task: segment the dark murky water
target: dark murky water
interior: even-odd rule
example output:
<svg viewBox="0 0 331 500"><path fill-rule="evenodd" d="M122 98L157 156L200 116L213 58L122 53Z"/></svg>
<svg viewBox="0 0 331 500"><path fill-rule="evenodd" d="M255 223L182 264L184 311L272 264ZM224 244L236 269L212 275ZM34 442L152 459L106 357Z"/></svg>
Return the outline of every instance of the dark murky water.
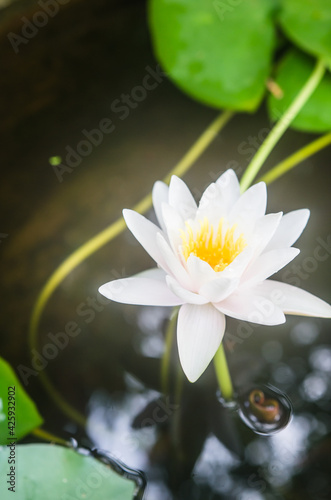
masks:
<svg viewBox="0 0 331 500"><path fill-rule="evenodd" d="M27 388L45 419L45 428L66 438L73 437L81 444L106 450L132 468L144 470L149 480L145 500L167 500L173 498L196 500L326 499L331 497L331 346L327 320L289 317L285 325L270 328L247 325L245 332L234 320L229 320L225 345L234 382L239 395L248 386L272 385L290 398L294 414L286 428L270 436L256 435L233 410L224 409L219 401L213 369L208 370L195 386L182 380L182 390L178 399L175 345L173 349L169 394L161 396L160 370L168 309L105 304L97 294L97 286L115 277L130 275L152 265L149 259L127 232L88 259L65 280L49 302L42 321L39 342L40 353L52 334L64 331L68 322L77 322L80 332L45 368L54 385L71 405L87 416L87 429L81 429L56 407L36 376L27 379ZM3 134L1 200L3 206L0 232L9 235L0 241L3 312L1 316L1 354L14 365L32 366L27 345L28 319L37 294L52 271L68 254L119 216L123 207L130 207L151 189L154 181L166 175L216 113L193 102L164 80L123 119L111 109L113 101L140 84L149 68L157 68L149 43L143 2L97 2L91 8L86 1L73 3L15 56L6 39L0 45L7 81L1 94L7 117ZM329 281L330 258L329 231L329 151L324 151L269 188L268 212L310 207L312 219L298 244L302 254L279 277L330 300ZM250 159L249 141L270 125L263 111L257 117L237 116L184 179L196 196L218 174L230 166L243 169ZM116 128L60 182L47 160L54 155L64 156L83 139L83 130L95 129L104 118L112 119ZM269 162L269 166L310 140L308 135L289 132ZM321 247L325 260L316 260L316 248Z"/></svg>

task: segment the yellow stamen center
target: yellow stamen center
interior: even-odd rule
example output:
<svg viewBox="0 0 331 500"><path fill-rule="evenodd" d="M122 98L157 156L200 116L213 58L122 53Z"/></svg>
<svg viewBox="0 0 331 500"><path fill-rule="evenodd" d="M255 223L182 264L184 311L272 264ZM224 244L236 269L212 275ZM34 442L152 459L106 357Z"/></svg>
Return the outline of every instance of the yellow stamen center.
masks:
<svg viewBox="0 0 331 500"><path fill-rule="evenodd" d="M234 235L236 224L224 231L224 219L220 220L216 233L214 235L214 227L210 224L206 216L203 221L200 221L200 227L195 233L188 222L185 223L187 232L181 231L181 235L183 243L181 247L182 253L186 261L190 255L194 255L207 263L217 272L223 271L242 251L246 247L246 242L242 233L235 241Z"/></svg>

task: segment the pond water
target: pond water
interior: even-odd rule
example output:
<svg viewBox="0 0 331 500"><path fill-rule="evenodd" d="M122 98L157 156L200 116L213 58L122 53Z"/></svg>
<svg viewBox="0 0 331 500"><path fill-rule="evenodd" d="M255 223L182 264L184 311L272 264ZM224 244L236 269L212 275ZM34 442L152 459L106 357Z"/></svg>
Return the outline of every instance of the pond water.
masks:
<svg viewBox="0 0 331 500"><path fill-rule="evenodd" d="M178 354L173 345L168 393L163 396L160 376L165 330L170 312L167 308L138 307L109 303L97 293L98 286L111 279L131 275L153 264L128 231L90 257L65 279L52 297L43 316L38 339L38 353L29 351L27 337L29 319L36 296L49 276L67 255L118 217L123 208L132 206L151 190L154 181L166 175L216 114L187 98L164 77L139 101L139 91L134 91L136 100L126 113L116 111L116 101L139 86L147 74L157 75L157 63L151 51L143 2L97 2L95 9L80 1L57 17L23 48L14 63L10 45L1 43L0 50L7 69L8 108L16 111L5 122L1 192L2 214L0 232L8 236L1 239L2 314L0 343L2 355L15 367L31 367L31 356L38 356L59 332L67 332L73 322L77 332L44 369L60 396L88 419L83 429L57 406L37 375L26 377L26 388L45 419L45 428L59 436L76 439L80 445L106 450L131 468L144 470L148 483L144 499L236 500L285 499L321 500L331 498L331 345L327 320L289 317L285 325L270 327L247 325L245 331L235 320L228 320L225 344L228 360L242 410L225 407L220 400L212 366L194 386L178 375ZM268 212L309 207L312 217L298 245L302 253L278 277L330 301L329 152L316 155L268 189ZM237 115L184 178L196 197L220 173L232 166L240 175L269 125L263 109L257 116ZM282 406L279 432L254 432L248 399L251 392L268 384L280 392L264 394L269 401L277 398ZM59 180L48 158L76 153L80 142L106 118L115 126L74 168ZM310 140L309 135L290 131L267 163L269 167ZM68 29L75 18L74 33ZM292 401L292 419L287 402ZM20 105L14 104L18 92ZM93 13L93 24L87 21Z"/></svg>

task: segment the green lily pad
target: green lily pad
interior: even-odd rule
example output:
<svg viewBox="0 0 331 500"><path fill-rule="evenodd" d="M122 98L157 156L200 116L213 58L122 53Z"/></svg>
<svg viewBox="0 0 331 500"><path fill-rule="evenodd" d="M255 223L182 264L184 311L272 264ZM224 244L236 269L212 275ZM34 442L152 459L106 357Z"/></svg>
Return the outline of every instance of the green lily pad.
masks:
<svg viewBox="0 0 331 500"><path fill-rule="evenodd" d="M283 30L292 41L301 48L311 54L319 57L323 57L331 64L331 0L282 0L282 6L279 16L279 20Z"/></svg>
<svg viewBox="0 0 331 500"><path fill-rule="evenodd" d="M34 403L26 393L19 380L11 367L4 359L0 358L0 378L1 382L0 389L0 444L7 444L9 439L15 438L20 439L37 427L41 425L43 421Z"/></svg>
<svg viewBox="0 0 331 500"><path fill-rule="evenodd" d="M218 108L225 108L244 111L254 111L260 103L265 91L265 82L269 74L272 57L276 41L273 17L278 2L271 0L207 0L149 0L149 20L155 52L167 75L185 92L202 103Z"/></svg>
<svg viewBox="0 0 331 500"><path fill-rule="evenodd" d="M110 467L90 456L82 455L72 449L55 445L43 444L32 444L30 445L17 445L15 452L15 462L12 466L8 462L9 448L5 447L0 448L0 484L1 498L5 500L9 499L24 500L75 500L79 499L98 500L132 500L135 488L135 483L115 473ZM11 477L6 475L10 472L10 466L15 467L12 471L15 485L7 482ZM15 487L15 492L8 490L11 485Z"/></svg>
<svg viewBox="0 0 331 500"><path fill-rule="evenodd" d="M283 92L283 96L280 100L271 94L268 99L268 106L270 117L275 120L279 119L291 103L311 74L316 63L314 60L305 54L295 49L292 49L285 54L278 67L275 80ZM326 132L331 130L331 74L327 72L317 88L291 124L292 128L302 131L311 132Z"/></svg>

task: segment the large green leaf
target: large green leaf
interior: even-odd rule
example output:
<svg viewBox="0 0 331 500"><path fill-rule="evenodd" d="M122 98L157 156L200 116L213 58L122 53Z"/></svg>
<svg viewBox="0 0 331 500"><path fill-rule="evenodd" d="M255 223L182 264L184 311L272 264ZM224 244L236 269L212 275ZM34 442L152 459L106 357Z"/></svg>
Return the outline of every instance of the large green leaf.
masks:
<svg viewBox="0 0 331 500"><path fill-rule="evenodd" d="M41 425L43 421L37 410L36 406L27 394L18 379L16 375L8 363L0 357L0 444L4 444L8 443L8 438L16 437L18 440L37 427ZM15 388L10 394L14 393L14 397L8 393L10 386ZM7 428L10 423L10 429ZM15 412L11 414L8 412Z"/></svg>
<svg viewBox="0 0 331 500"><path fill-rule="evenodd" d="M331 63L331 0L282 0L282 8L280 11L279 20L284 31L291 40L301 48L313 55L320 57L321 56L325 58Z"/></svg>
<svg viewBox="0 0 331 500"><path fill-rule="evenodd" d="M271 95L268 97L268 106L270 115L273 120L279 119L280 117L289 106L304 84L312 72L315 65L315 61L303 53L295 49L291 49L283 58L279 65L276 76L276 81L283 92L283 96L280 100ZM327 73L317 88L290 126L298 130L310 132L323 132L331 130L331 74Z"/></svg>
<svg viewBox="0 0 331 500"><path fill-rule="evenodd" d="M276 0L149 0L149 18L153 41L156 54L169 77L184 91L199 101L217 108L227 108L236 110L255 111L264 95L266 77L268 78L275 41L275 31L273 23L273 15L276 4Z"/></svg>
<svg viewBox="0 0 331 500"><path fill-rule="evenodd" d="M16 450L16 458L13 472L15 472L15 493L8 490L10 483L6 483L9 477L4 477L11 471L8 463L9 447L0 448L0 483L1 499L30 500L73 500L81 499L96 500L132 500L135 487L135 483L120 476L113 472L110 467L89 456L84 456L71 449L55 445L43 444L34 444L30 445L17 445Z"/></svg>

